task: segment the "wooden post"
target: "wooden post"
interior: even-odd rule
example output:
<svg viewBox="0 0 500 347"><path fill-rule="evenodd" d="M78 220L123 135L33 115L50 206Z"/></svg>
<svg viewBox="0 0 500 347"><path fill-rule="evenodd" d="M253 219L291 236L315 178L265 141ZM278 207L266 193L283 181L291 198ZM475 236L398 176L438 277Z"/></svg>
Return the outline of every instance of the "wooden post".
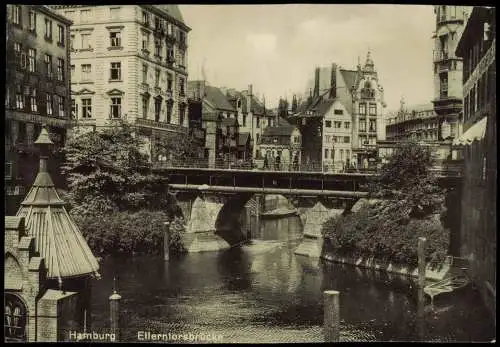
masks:
<svg viewBox="0 0 500 347"><path fill-rule="evenodd" d="M170 223L168 222L164 222L164 261L169 261L169 227Z"/></svg>
<svg viewBox="0 0 500 347"><path fill-rule="evenodd" d="M118 342L120 338L120 311L119 309L121 296L117 293L116 289L115 287L113 294L109 297L110 307L110 321L111 333L115 335L115 341Z"/></svg>
<svg viewBox="0 0 500 347"><path fill-rule="evenodd" d="M419 237L418 240L418 251L417 249L418 255L418 285L419 289L423 289L425 286L426 271L425 252L426 238L422 237Z"/></svg>
<svg viewBox="0 0 500 347"><path fill-rule="evenodd" d="M340 325L339 302L339 292L337 291L329 290L324 292L324 342L339 342L340 336Z"/></svg>

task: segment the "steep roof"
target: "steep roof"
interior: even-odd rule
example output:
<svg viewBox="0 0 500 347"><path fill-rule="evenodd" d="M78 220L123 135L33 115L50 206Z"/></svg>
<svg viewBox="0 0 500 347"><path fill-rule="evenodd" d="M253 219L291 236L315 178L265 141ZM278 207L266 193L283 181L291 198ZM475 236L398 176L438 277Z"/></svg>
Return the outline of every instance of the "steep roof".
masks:
<svg viewBox="0 0 500 347"><path fill-rule="evenodd" d="M184 24L185 24L182 14L178 6L179 5L167 4L169 5L166 4L162 5L152 5L155 7L166 12L172 17L178 21Z"/></svg>
<svg viewBox="0 0 500 347"><path fill-rule="evenodd" d="M50 175L47 171L46 158L41 157L39 171L34 183L21 205L16 217L25 217L27 234L35 238L35 249L46 262L48 278L58 279L60 284L64 278L92 275L99 277L99 265L78 227L66 211L64 202L57 193ZM48 137L47 130L43 127L39 138Z"/></svg>
<svg viewBox="0 0 500 347"><path fill-rule="evenodd" d="M212 86L205 85L205 99L216 108L218 109L232 111L236 111L234 107L230 104L226 96L219 88Z"/></svg>
<svg viewBox="0 0 500 347"><path fill-rule="evenodd" d="M246 96L247 91L240 92L233 89L227 89L227 99L235 109L237 106L237 100L240 99L241 101L241 106L244 113L247 109L247 94ZM252 101L251 112L258 115L263 115L267 112L264 105L256 96L252 95Z"/></svg>
<svg viewBox="0 0 500 347"><path fill-rule="evenodd" d="M278 125L270 127L266 127L263 131L262 136L263 138L267 137L284 136L291 136L292 132L297 128L295 125L291 125L287 120L282 117L279 117L278 121Z"/></svg>
<svg viewBox="0 0 500 347"><path fill-rule="evenodd" d="M350 70L340 69L341 74L347 87L349 91L355 86L358 73L358 72L354 70Z"/></svg>

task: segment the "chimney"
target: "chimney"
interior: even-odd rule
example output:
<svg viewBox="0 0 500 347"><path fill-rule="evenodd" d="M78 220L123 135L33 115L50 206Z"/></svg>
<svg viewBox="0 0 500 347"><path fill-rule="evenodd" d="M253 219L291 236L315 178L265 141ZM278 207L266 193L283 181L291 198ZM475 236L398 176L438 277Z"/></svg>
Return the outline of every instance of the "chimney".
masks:
<svg viewBox="0 0 500 347"><path fill-rule="evenodd" d="M199 100L203 100L205 96L205 81L203 80L199 81L198 81L197 85L198 93Z"/></svg>
<svg viewBox="0 0 500 347"><path fill-rule="evenodd" d="M251 84L249 85L248 86L247 95L246 99L247 103L247 113L250 113L252 108L252 84Z"/></svg>
<svg viewBox="0 0 500 347"><path fill-rule="evenodd" d="M329 98L336 98L337 96L337 92L336 94L337 88L337 80L336 78L337 66L334 62L332 65L331 72L330 95Z"/></svg>
<svg viewBox="0 0 500 347"><path fill-rule="evenodd" d="M319 95L320 77L320 69L318 66L315 70L314 88L313 98L317 98Z"/></svg>

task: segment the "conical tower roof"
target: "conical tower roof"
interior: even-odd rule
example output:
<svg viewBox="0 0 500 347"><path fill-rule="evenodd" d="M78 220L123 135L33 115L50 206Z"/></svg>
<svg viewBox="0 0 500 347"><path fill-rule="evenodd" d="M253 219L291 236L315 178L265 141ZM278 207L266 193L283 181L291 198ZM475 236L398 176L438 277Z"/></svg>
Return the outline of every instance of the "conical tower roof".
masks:
<svg viewBox="0 0 500 347"><path fill-rule="evenodd" d="M17 213L17 217L24 217L26 221L26 228L29 235L34 237L36 250L45 260L47 271L47 278L57 279L61 285L64 279L85 276L93 276L99 278L99 264L89 247L79 229L65 208L65 203L58 195L50 175L47 171L47 162L48 158L43 152L40 158L40 168L34 183L22 203ZM42 147L52 144L46 129L42 128L40 135L35 143Z"/></svg>

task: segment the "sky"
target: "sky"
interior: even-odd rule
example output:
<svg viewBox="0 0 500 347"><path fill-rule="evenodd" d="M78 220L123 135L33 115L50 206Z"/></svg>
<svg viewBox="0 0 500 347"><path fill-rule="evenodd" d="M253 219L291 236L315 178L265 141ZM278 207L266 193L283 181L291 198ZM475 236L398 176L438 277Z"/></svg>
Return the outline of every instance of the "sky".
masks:
<svg viewBox="0 0 500 347"><path fill-rule="evenodd" d="M276 107L280 96L287 96L290 101L293 94L304 94L308 82L313 76L315 66L329 66L334 62L346 69L355 69L359 57L363 65L369 49L384 90L388 110L398 109L402 95L409 106L418 104L429 103L433 96L433 74L432 55L434 44L431 36L435 26L433 7L428 5L349 5L283 4L277 5L179 5L186 24L192 29L188 35L188 66L189 80L204 79L211 85L245 90L252 83L254 93L261 98L265 95L266 107Z"/></svg>

